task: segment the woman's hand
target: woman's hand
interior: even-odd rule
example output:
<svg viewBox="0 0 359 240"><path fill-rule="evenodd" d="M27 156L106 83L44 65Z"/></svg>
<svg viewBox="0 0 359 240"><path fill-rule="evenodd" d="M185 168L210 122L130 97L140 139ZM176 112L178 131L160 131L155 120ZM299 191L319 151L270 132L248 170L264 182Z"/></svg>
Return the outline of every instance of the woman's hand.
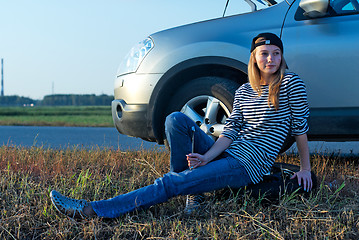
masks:
<svg viewBox="0 0 359 240"><path fill-rule="evenodd" d="M203 155L196 153L191 153L187 155L188 166L191 170L198 167L206 165L209 161Z"/></svg>
<svg viewBox="0 0 359 240"><path fill-rule="evenodd" d="M305 191L309 192L312 188L312 182L310 168L311 170L309 152L307 136L306 134L302 134L302 135L295 136L295 138L301 162L301 171L297 172L290 178L293 179L296 177L298 178L298 183L300 187L303 182L303 187Z"/></svg>
<svg viewBox="0 0 359 240"><path fill-rule="evenodd" d="M186 155L188 163L189 169L193 169L207 164L221 154L224 150L228 148L232 142L233 141L229 138L222 135L221 135L208 151L204 154L192 153L188 153L190 154Z"/></svg>
<svg viewBox="0 0 359 240"><path fill-rule="evenodd" d="M302 170L300 171L295 173L291 178L291 179L295 179L293 178L297 177L299 186L302 186L302 182L303 184L304 191L305 191L309 192L312 188L312 184L311 173L309 170Z"/></svg>

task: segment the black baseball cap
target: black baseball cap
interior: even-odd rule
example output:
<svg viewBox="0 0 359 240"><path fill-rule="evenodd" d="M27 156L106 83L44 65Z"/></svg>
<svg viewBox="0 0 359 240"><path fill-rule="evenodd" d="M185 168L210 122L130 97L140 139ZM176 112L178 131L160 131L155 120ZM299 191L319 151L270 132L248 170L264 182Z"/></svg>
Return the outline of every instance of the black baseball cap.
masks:
<svg viewBox="0 0 359 240"><path fill-rule="evenodd" d="M280 48L283 54L283 44L280 38L276 35L272 33L268 33L268 32L266 33L261 33L256 36L252 41L251 48L250 52L251 52L257 47L263 45L274 45ZM259 38L264 38L264 40L260 42L256 43L254 42Z"/></svg>

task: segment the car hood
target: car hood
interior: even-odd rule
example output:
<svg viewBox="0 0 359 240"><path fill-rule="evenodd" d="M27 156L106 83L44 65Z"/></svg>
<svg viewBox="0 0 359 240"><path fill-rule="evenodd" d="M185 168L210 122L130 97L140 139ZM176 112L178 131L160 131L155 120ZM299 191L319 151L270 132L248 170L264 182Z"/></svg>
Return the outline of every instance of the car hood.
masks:
<svg viewBox="0 0 359 240"><path fill-rule="evenodd" d="M261 31L270 31L279 35L287 11L290 6L286 0L273 6L253 12L246 13L203 21L172 28L149 35L154 39L155 45L165 48L169 51L173 48L177 48L180 46L200 42L212 41L225 42L238 45L243 45L249 47L252 38Z"/></svg>

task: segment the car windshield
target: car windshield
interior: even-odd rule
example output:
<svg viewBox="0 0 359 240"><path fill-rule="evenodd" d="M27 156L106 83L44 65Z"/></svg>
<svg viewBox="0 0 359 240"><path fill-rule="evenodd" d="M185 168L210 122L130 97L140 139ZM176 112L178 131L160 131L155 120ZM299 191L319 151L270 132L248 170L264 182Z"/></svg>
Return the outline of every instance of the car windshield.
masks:
<svg viewBox="0 0 359 240"><path fill-rule="evenodd" d="M228 16L240 14L250 12L257 11L277 4L283 1L284 0L227 0L226 3L224 11L223 16Z"/></svg>

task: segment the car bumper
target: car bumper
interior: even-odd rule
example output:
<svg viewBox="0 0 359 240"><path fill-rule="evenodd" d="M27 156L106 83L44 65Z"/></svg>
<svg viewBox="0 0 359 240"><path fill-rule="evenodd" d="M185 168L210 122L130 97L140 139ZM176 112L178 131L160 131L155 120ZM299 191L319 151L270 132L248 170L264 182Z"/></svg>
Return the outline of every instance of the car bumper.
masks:
<svg viewBox="0 0 359 240"><path fill-rule="evenodd" d="M150 141L155 141L155 139L151 133L152 131L148 122L147 114L148 104L127 104L124 100L120 99L112 100L112 115L114 124L119 133L126 135L138 137Z"/></svg>

